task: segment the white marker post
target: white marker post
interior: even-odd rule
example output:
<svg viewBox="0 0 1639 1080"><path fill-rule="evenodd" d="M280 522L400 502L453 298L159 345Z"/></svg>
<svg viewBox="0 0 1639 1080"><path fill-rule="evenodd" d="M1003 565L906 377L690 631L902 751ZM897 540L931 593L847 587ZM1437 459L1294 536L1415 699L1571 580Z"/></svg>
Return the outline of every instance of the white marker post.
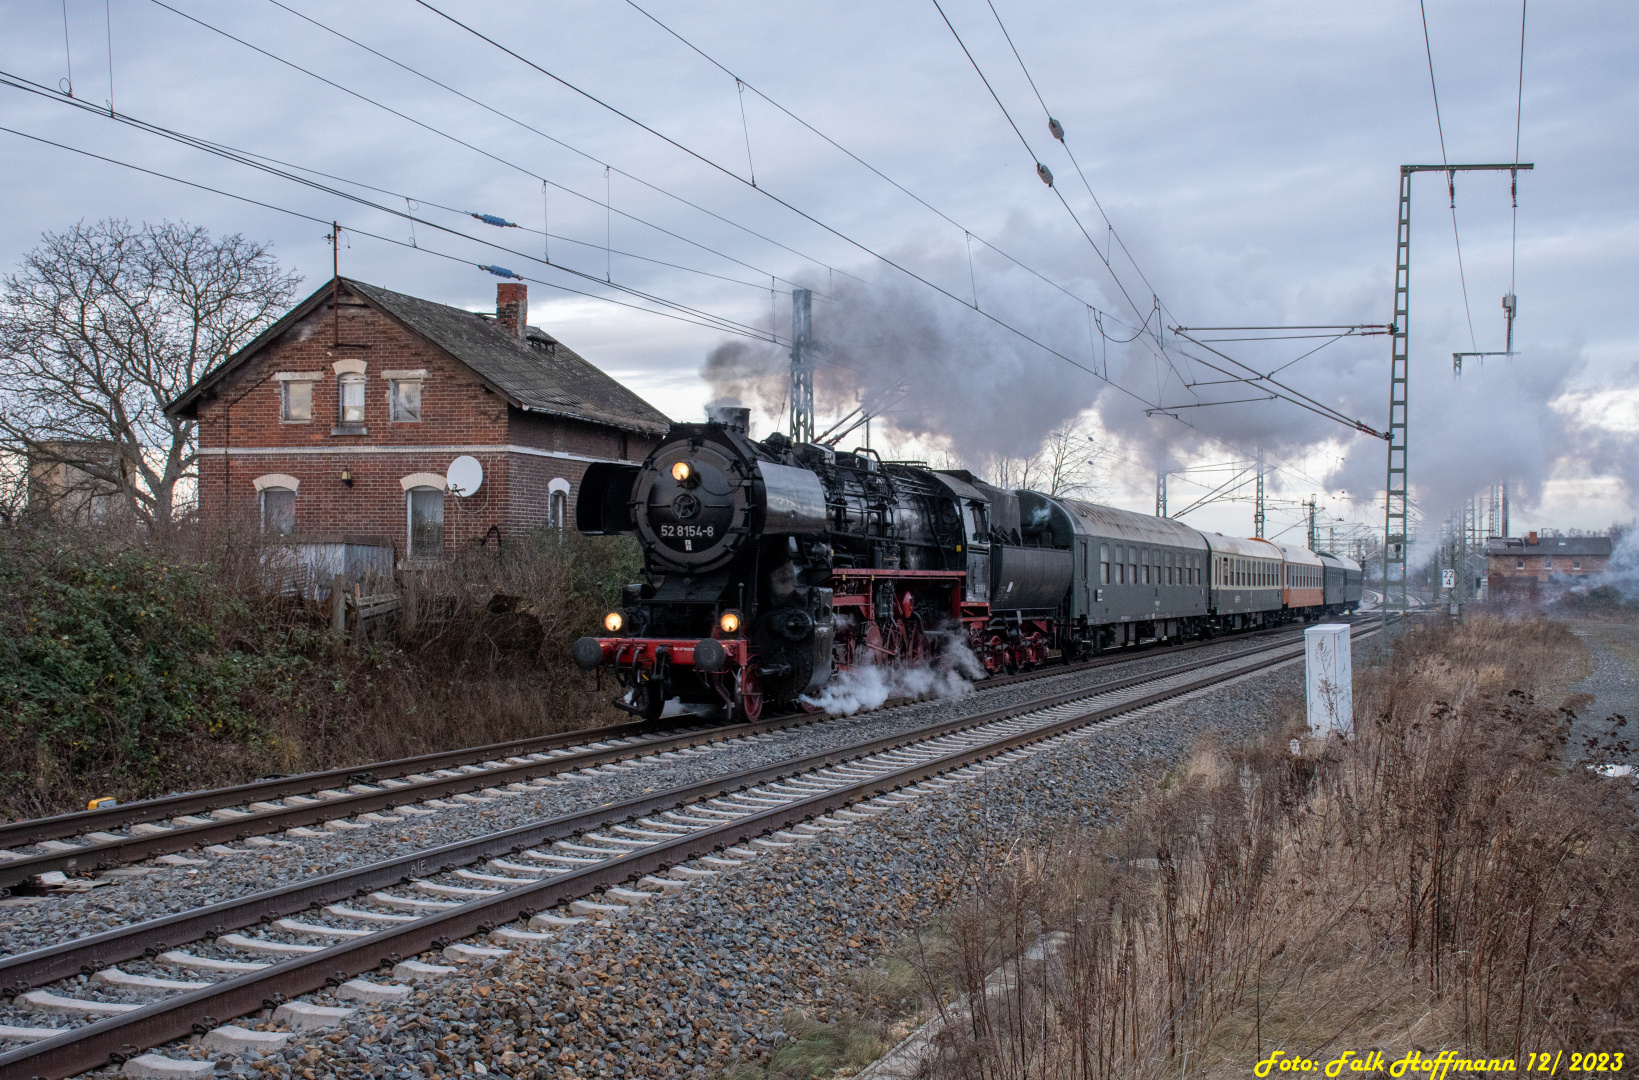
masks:
<svg viewBox="0 0 1639 1080"><path fill-rule="evenodd" d="M1306 658L1307 726L1312 734L1323 738L1335 734L1347 737L1353 734L1352 691L1352 673L1350 627L1345 624L1322 624L1305 629Z"/></svg>

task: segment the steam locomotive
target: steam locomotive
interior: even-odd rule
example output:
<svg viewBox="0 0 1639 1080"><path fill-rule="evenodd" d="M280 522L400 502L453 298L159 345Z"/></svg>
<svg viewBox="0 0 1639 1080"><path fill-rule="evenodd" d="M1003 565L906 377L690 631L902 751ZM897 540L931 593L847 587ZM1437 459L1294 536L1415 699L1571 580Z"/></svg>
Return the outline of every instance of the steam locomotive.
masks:
<svg viewBox="0 0 1639 1080"><path fill-rule="evenodd" d="M1175 521L1027 490L1001 490L965 472L884 460L869 448L845 452L775 434L756 442L748 434L749 410L729 409L704 424L677 424L641 465L601 462L588 466L577 500L577 528L586 535L636 534L645 558L644 582L626 585L621 606L604 615L602 636L579 638L572 653L583 671L608 667L626 692L614 704L641 717L659 718L669 698L692 704L719 704L737 719L756 720L768 706L785 708L824 689L842 671L867 665L951 665L970 678L1036 667L1056 655L1066 662L1146 640L1175 641L1353 612L1360 602L1363 575L1357 562L1293 545L1200 532Z"/></svg>

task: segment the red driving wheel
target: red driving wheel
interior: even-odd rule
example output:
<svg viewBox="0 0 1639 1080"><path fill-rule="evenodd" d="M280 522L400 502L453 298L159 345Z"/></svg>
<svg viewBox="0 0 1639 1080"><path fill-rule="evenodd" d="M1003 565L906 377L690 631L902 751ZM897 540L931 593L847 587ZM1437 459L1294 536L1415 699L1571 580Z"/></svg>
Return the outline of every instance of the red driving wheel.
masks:
<svg viewBox="0 0 1639 1080"><path fill-rule="evenodd" d="M759 720L763 710L763 692L760 679L754 670L749 667L742 667L736 677L736 704L735 709L736 719L741 722L754 723Z"/></svg>

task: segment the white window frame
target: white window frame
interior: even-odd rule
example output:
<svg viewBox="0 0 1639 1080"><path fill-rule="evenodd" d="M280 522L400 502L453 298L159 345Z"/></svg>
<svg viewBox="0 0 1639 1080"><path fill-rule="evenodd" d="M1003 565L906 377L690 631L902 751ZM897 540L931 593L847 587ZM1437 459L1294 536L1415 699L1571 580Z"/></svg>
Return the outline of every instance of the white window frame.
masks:
<svg viewBox="0 0 1639 1080"><path fill-rule="evenodd" d="M440 558L444 553L443 523L444 525L443 510L448 507L441 506L439 539L437 551L433 554L419 553L415 550L415 533L413 503L416 493L437 492L441 501L447 499L447 491L441 487L437 488L428 485L421 485L405 490L406 532L406 558L422 560Z"/></svg>
<svg viewBox="0 0 1639 1080"><path fill-rule="evenodd" d="M290 491L294 499L299 493L300 479L289 474L275 473L254 477L253 485L258 494L258 523L260 531L266 531L266 491L271 490ZM293 504L292 511L292 533L280 535L294 535L296 527L295 513L296 509Z"/></svg>
<svg viewBox="0 0 1639 1080"><path fill-rule="evenodd" d="M348 372L337 376L338 402L337 426L347 428L363 428L365 424L366 406L366 382L364 374ZM348 390L353 387L357 387L357 402L358 415L356 419L349 419L347 413L349 406L347 401Z"/></svg>
<svg viewBox="0 0 1639 1080"><path fill-rule="evenodd" d="M564 478L553 478L548 485L548 526L561 530L567 526L570 513L569 505L570 483Z"/></svg>
<svg viewBox="0 0 1639 1080"><path fill-rule="evenodd" d="M423 419L425 385L428 373L426 369L389 369L381 372L382 379L386 381L386 398L389 423L421 423ZM414 383L418 388L417 415L413 418L398 415L398 389L401 384Z"/></svg>
<svg viewBox="0 0 1639 1080"><path fill-rule="evenodd" d="M294 424L308 424L312 422L313 399L312 385L323 378L322 372L278 372L273 377L279 384L279 410L281 423ZM289 390L292 383L303 383L307 385L308 401L308 416L304 419L292 418L289 414Z"/></svg>

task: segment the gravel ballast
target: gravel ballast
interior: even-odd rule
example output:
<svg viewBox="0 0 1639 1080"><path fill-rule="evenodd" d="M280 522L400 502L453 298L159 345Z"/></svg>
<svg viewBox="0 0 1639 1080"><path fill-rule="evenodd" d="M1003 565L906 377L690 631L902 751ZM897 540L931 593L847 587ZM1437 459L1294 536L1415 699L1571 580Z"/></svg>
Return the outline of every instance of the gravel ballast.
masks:
<svg viewBox="0 0 1639 1080"><path fill-rule="evenodd" d="M1629 751L1589 752L1585 741L1591 738L1606 744L1604 737L1611 728L1611 719L1618 715L1632 721L1639 721L1639 627L1633 624L1583 622L1570 624L1573 632L1590 649L1594 663L1593 673L1570 686L1570 693L1590 696L1591 700L1579 704L1567 752L1573 760L1589 759L1595 764L1623 764L1639 766L1639 738L1631 727L1621 729L1616 735L1630 743Z"/></svg>
<svg viewBox="0 0 1639 1080"><path fill-rule="evenodd" d="M0 901L0 955L12 955L175 912L188 910L286 884L674 787L703 782L715 777L1028 701L1049 694L1067 692L1185 663L1211 659L1269 643L1269 639L1234 638L1177 654L1139 654L1126 664L1029 680L951 699L926 701L757 736L572 775L564 783L451 806L432 815L355 830L318 830L326 835L300 838L282 834L231 845L231 855L204 849L185 854L201 865L164 865L155 861L122 872L109 884L85 893Z"/></svg>
<svg viewBox="0 0 1639 1080"><path fill-rule="evenodd" d="M731 1062L765 1060L786 1038L780 1018L795 1009L822 1022L872 1008L848 972L870 962L951 904L984 868L1017 842L1044 844L1079 828L1110 824L1119 814L1130 785L1179 763L1203 734L1233 741L1260 731L1301 699L1301 661L1295 661L1079 732L1017 765L918 799L894 811L785 851L766 854L741 869L656 902L626 918L563 929L549 943L520 945L506 958L468 966L458 977L419 988L401 1005L363 1007L332 1032L299 1034L270 1057L214 1055L220 1068L248 1077L526 1076L711 1077ZM970 700L923 705L944 719ZM1356 664L1368 664L1375 642L1356 645ZM250 1029L271 1026L266 1013L237 1021ZM172 1047L163 1053L206 1057L205 1049ZM319 1005L349 1004L317 993L304 999Z"/></svg>

